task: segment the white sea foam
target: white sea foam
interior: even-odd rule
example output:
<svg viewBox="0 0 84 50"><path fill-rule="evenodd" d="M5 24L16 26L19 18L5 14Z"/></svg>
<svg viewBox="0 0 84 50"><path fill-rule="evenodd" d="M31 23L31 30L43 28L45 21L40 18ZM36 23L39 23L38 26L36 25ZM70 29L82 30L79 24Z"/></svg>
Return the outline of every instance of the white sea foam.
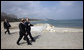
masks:
<svg viewBox="0 0 84 50"><path fill-rule="evenodd" d="M83 32L83 29L79 29L69 28L64 28L54 27L53 25L47 24L36 24L35 26L31 27L32 29L31 28L32 31L43 32Z"/></svg>

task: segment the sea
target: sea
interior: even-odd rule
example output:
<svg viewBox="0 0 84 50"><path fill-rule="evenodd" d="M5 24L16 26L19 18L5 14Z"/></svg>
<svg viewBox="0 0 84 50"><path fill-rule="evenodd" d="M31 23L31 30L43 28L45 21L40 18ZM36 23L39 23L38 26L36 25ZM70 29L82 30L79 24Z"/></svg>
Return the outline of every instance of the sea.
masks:
<svg viewBox="0 0 84 50"><path fill-rule="evenodd" d="M44 24L47 23L52 25L56 27L63 27L76 28L83 28L83 19L75 19L63 20L59 20L47 19L48 20L38 21L32 21L31 23L33 24L44 23Z"/></svg>

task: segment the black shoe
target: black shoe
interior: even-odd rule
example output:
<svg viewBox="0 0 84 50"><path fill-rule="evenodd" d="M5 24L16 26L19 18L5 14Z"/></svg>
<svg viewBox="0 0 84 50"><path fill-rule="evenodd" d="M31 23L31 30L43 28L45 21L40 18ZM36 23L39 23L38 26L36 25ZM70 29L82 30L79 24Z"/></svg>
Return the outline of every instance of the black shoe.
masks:
<svg viewBox="0 0 84 50"><path fill-rule="evenodd" d="M28 45L33 45L30 43L28 43Z"/></svg>
<svg viewBox="0 0 84 50"><path fill-rule="evenodd" d="M17 45L20 45L18 42Z"/></svg>
<svg viewBox="0 0 84 50"><path fill-rule="evenodd" d="M5 33L6 35L6 32Z"/></svg>
<svg viewBox="0 0 84 50"><path fill-rule="evenodd" d="M24 38L22 39L26 41L26 39Z"/></svg>
<svg viewBox="0 0 84 50"><path fill-rule="evenodd" d="M9 34L10 36L10 33Z"/></svg>
<svg viewBox="0 0 84 50"><path fill-rule="evenodd" d="M35 42L34 38L33 40L30 41Z"/></svg>

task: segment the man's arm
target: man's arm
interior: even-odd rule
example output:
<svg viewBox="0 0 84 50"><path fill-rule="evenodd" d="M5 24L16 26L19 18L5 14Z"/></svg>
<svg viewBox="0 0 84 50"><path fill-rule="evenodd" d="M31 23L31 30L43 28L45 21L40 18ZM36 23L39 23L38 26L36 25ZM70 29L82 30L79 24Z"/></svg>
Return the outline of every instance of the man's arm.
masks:
<svg viewBox="0 0 84 50"><path fill-rule="evenodd" d="M34 26L34 25L29 22L30 26Z"/></svg>
<svg viewBox="0 0 84 50"><path fill-rule="evenodd" d="M5 29L5 22L3 22L3 25Z"/></svg>
<svg viewBox="0 0 84 50"><path fill-rule="evenodd" d="M32 24L30 24L30 26L35 26Z"/></svg>
<svg viewBox="0 0 84 50"><path fill-rule="evenodd" d="M4 30L7 26L6 22L3 23L4 28Z"/></svg>
<svg viewBox="0 0 84 50"><path fill-rule="evenodd" d="M20 22L19 27L20 31L22 31L22 24Z"/></svg>

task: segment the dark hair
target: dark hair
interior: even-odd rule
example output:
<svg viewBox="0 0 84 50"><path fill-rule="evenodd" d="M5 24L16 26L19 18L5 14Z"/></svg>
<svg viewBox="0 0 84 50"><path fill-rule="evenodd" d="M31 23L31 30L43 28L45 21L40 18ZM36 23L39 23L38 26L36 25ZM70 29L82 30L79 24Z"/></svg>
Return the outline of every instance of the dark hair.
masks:
<svg viewBox="0 0 84 50"><path fill-rule="evenodd" d="M23 19L21 19L21 22L26 21Z"/></svg>

